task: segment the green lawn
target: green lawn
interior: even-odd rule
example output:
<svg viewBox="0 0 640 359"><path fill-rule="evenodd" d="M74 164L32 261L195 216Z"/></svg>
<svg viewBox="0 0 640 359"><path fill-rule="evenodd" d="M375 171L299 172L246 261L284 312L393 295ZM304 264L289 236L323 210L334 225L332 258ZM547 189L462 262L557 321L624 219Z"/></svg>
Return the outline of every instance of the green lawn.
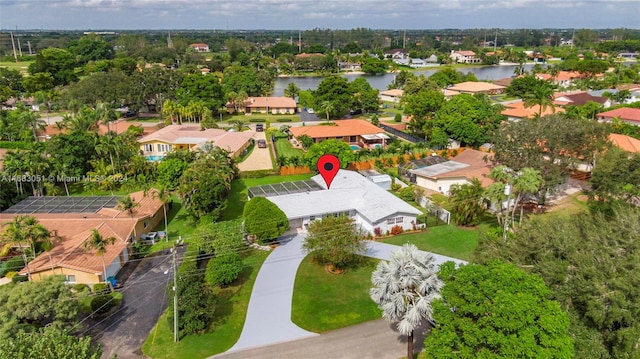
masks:
<svg viewBox="0 0 640 359"><path fill-rule="evenodd" d="M296 156L300 157L304 157L305 152L301 149L293 148L291 144L287 138L278 138L275 143L276 148L278 156L290 157L294 157Z"/></svg>
<svg viewBox="0 0 640 359"><path fill-rule="evenodd" d="M232 220L242 217L243 209L248 197L247 191L249 187L260 185L305 180L311 178L314 174L304 174L300 175L280 176L270 176L259 178L253 178L237 179L232 182L231 190L228 197L227 206L221 217L221 221Z"/></svg>
<svg viewBox="0 0 640 359"><path fill-rule="evenodd" d="M259 269L270 252L254 250L244 259L246 267L235 284L223 290L218 294L216 308L214 313L215 319L210 332L200 335L192 335L184 337L177 344L173 342L173 334L168 325L166 313L161 316L156 326L151 332L143 344L142 350L145 355L152 358L203 358L226 351L231 348L238 339L243 327L247 309L253 286L258 273Z"/></svg>
<svg viewBox="0 0 640 359"><path fill-rule="evenodd" d="M297 325L306 330L319 333L381 318L381 312L369 296L369 290L371 286L371 275L379 261L368 257L359 268L347 269L342 275L336 275L326 272L324 266L315 263L308 255L299 267L296 278L292 306L292 321Z"/></svg>
<svg viewBox="0 0 640 359"><path fill-rule="evenodd" d="M409 234L405 234L380 240L386 243L397 245L402 245L406 243L411 243L417 246L419 249L463 260L470 261L472 257L473 252L478 244L480 233L485 227L472 228L468 229L458 227L454 225L442 225L431 227L425 232Z"/></svg>
<svg viewBox="0 0 640 359"><path fill-rule="evenodd" d="M16 70L20 71L23 75L28 75L28 74L27 70L29 65L35 61L20 61L16 62L12 61L3 61L1 62L0 63L0 67L4 67L12 70Z"/></svg>

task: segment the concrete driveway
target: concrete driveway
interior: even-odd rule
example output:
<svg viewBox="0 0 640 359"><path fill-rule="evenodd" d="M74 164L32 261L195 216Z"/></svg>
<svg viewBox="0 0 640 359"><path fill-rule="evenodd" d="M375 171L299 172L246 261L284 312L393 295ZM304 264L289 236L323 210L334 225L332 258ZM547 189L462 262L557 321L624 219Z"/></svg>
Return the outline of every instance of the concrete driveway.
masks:
<svg viewBox="0 0 640 359"><path fill-rule="evenodd" d="M259 139L266 140L265 132L254 132L253 138L256 143L252 152L244 161L238 164L238 167L241 172L245 171L264 170L268 170L273 169L270 152L270 148L260 148L257 146L257 142Z"/></svg>
<svg viewBox="0 0 640 359"><path fill-rule="evenodd" d="M141 346L167 306L166 287L168 281L172 279L172 255L157 255L138 261L128 262L118 275L126 278L118 278L122 283L123 302L121 308L114 313L107 317L97 317L87 322L86 334L101 344L103 352L102 358L107 359L115 356L119 359L133 359L146 358L142 355ZM178 247L178 261L181 261L185 248Z"/></svg>

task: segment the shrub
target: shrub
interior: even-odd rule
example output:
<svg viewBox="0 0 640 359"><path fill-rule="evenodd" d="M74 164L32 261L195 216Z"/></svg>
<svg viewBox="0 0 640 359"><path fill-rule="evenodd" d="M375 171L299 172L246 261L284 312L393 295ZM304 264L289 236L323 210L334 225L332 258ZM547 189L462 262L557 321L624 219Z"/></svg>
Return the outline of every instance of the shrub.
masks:
<svg viewBox="0 0 640 359"><path fill-rule="evenodd" d="M97 283L93 285L93 292L97 294L104 294L109 293L110 289L108 284L106 283Z"/></svg>
<svg viewBox="0 0 640 359"><path fill-rule="evenodd" d="M415 200L414 186L407 186L407 187L401 188L398 192L398 197L402 199L403 201L410 202Z"/></svg>
<svg viewBox="0 0 640 359"><path fill-rule="evenodd" d="M380 124L378 116L374 114L371 118L371 123L376 126L380 126L378 125Z"/></svg>
<svg viewBox="0 0 640 359"><path fill-rule="evenodd" d="M260 118L253 118L249 120L249 122L254 123L265 123L266 121L266 119Z"/></svg>
<svg viewBox="0 0 640 359"><path fill-rule="evenodd" d="M205 274L205 282L210 286L227 286L236 280L243 269L243 261L239 254L235 252L229 252L231 253L226 253L218 257L212 258L209 262Z"/></svg>
<svg viewBox="0 0 640 359"><path fill-rule="evenodd" d="M17 283L24 282L28 281L28 277L25 275L16 275L12 278L11 279L12 283Z"/></svg>
<svg viewBox="0 0 640 359"><path fill-rule="evenodd" d="M281 123L288 122L292 122L292 119L290 118L281 118L277 119L277 122Z"/></svg>
<svg viewBox="0 0 640 359"><path fill-rule="evenodd" d="M397 235L402 234L404 230L403 229L400 225L396 225L391 228L391 234L393 235Z"/></svg>
<svg viewBox="0 0 640 359"><path fill-rule="evenodd" d="M8 272L16 271L17 272L24 268L25 264L23 258L20 256L15 256L9 260L5 262L4 262L2 267L0 267L0 278L5 276Z"/></svg>
<svg viewBox="0 0 640 359"><path fill-rule="evenodd" d="M402 115L398 113L394 116L394 122L401 122L402 120Z"/></svg>
<svg viewBox="0 0 640 359"><path fill-rule="evenodd" d="M73 289L77 292L90 291L90 287L86 284L80 283L73 285Z"/></svg>
<svg viewBox="0 0 640 359"><path fill-rule="evenodd" d="M239 174L239 178L260 178L272 175L277 174L274 170L256 170L254 171L250 171L242 172Z"/></svg>
<svg viewBox="0 0 640 359"><path fill-rule="evenodd" d="M98 295L94 296L91 300L90 306L92 311L98 314L102 314L108 312L114 305L114 301L112 296L108 294Z"/></svg>
<svg viewBox="0 0 640 359"><path fill-rule="evenodd" d="M265 242L277 238L289 229L289 222L284 212L272 202L263 197L254 197L246 203L243 213L245 221L245 228L248 233L256 235L256 238L261 242Z"/></svg>
<svg viewBox="0 0 640 359"><path fill-rule="evenodd" d="M1 141L0 142L0 148L7 149L22 149L27 150L30 146L30 144L25 142L2 141Z"/></svg>
<svg viewBox="0 0 640 359"><path fill-rule="evenodd" d="M118 307L121 305L123 298L123 294L119 292L113 292L112 291L111 296L113 299L113 307Z"/></svg>
<svg viewBox="0 0 640 359"><path fill-rule="evenodd" d="M7 272L5 276L6 278L11 279L17 275L18 275L18 272L16 271L9 271L11 272Z"/></svg>
<svg viewBox="0 0 640 359"><path fill-rule="evenodd" d="M376 237L378 237L382 236L382 231L380 227L375 227L374 229L374 233Z"/></svg>

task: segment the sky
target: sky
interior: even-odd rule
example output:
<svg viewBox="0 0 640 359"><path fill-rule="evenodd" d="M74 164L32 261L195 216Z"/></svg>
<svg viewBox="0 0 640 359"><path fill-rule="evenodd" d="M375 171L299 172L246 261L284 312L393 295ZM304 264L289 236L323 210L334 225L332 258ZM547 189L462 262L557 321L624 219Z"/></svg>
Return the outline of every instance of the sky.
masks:
<svg viewBox="0 0 640 359"><path fill-rule="evenodd" d="M48 30L103 30L168 29L221 30L260 29L273 30L342 29L365 28L378 29L513 28L640 28L640 0L406 0L52 0L0 0L0 29L11 30L41 29Z"/></svg>

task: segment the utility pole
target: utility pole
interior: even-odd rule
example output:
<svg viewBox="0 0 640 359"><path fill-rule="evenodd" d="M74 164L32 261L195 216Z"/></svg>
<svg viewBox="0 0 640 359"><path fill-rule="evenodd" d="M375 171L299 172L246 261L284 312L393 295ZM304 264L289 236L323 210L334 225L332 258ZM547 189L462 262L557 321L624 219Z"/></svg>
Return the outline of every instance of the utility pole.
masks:
<svg viewBox="0 0 640 359"><path fill-rule="evenodd" d="M174 246L172 250L173 258L173 273L174 287L173 285L174 293L174 342L179 342L178 323L178 297L177 288L178 290L177 283L177 272L176 259L177 247Z"/></svg>
<svg viewBox="0 0 640 359"><path fill-rule="evenodd" d="M10 32L11 38L12 46L15 62L18 62L14 40L13 32Z"/></svg>
<svg viewBox="0 0 640 359"><path fill-rule="evenodd" d="M510 209L511 193L512 180L510 178L508 183L505 187L504 192L507 196L507 202L503 228L503 242L506 242L508 229L509 229L509 213Z"/></svg>
<svg viewBox="0 0 640 359"><path fill-rule="evenodd" d="M28 43L29 55L32 55L32 50L31 45L29 40Z"/></svg>
<svg viewBox="0 0 640 359"><path fill-rule="evenodd" d="M18 48L20 57L22 57L23 56L21 46L20 39L21 38L17 37Z"/></svg>

